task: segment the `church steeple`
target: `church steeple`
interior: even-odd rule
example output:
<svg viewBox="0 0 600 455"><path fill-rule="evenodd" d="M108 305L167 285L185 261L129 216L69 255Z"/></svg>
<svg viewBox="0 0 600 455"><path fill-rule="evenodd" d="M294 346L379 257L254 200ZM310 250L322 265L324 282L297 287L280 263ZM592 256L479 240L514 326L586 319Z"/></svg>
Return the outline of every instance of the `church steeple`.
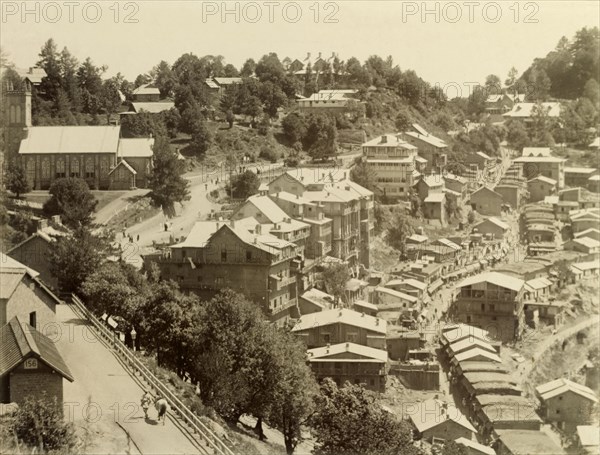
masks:
<svg viewBox="0 0 600 455"><path fill-rule="evenodd" d="M23 89L17 90L10 86L5 87L4 95L4 99L7 121L7 150L11 156L15 156L18 152L21 140L27 137L27 129L32 126L32 112L31 89L27 81Z"/></svg>

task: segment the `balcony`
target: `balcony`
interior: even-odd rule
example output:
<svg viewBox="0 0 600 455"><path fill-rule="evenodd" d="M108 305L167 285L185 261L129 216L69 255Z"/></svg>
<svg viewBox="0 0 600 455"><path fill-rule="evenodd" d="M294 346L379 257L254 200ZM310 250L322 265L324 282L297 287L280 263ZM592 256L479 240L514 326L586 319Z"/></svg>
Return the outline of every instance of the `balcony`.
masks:
<svg viewBox="0 0 600 455"><path fill-rule="evenodd" d="M276 291L284 289L290 285L296 284L296 277L294 276L286 277L288 276L281 277L274 275L269 275L269 286L271 290Z"/></svg>
<svg viewBox="0 0 600 455"><path fill-rule="evenodd" d="M282 304L272 308L270 310L271 315L274 315L286 310L292 307L297 305L297 300L298 299L295 298L282 302Z"/></svg>

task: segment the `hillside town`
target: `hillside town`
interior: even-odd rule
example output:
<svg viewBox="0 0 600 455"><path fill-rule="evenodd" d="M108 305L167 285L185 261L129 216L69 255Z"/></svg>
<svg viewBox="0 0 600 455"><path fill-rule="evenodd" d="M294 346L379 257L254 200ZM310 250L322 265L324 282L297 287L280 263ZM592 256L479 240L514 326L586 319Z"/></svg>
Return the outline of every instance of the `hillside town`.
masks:
<svg viewBox="0 0 600 455"><path fill-rule="evenodd" d="M600 40L598 27L581 29L520 74L510 67L505 81L493 73L467 97L450 98L409 70L374 54L364 62L336 51L316 51L280 59L273 51L236 69L221 56L184 54L171 65L164 60L129 83L120 73L111 79L89 58L81 62L49 38L26 70L15 66L2 48L2 184L0 280L0 453L360 454L521 455L597 454L600 449L600 298L600 87L598 77ZM577 62L558 68L566 54Z"/></svg>

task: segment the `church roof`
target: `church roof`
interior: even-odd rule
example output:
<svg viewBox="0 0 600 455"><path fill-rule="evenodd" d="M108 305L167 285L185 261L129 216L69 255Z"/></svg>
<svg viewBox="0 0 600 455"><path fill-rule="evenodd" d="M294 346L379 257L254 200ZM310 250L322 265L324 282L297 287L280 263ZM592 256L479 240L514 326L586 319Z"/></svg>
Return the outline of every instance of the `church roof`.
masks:
<svg viewBox="0 0 600 455"><path fill-rule="evenodd" d="M154 138L121 138L119 142L119 157L124 158L139 158L152 157L153 155Z"/></svg>
<svg viewBox="0 0 600 455"><path fill-rule="evenodd" d="M27 137L21 141L19 154L52 154L61 153L65 154L74 153L80 154L95 153L106 153L115 154L119 145L120 126L36 126L27 129Z"/></svg>

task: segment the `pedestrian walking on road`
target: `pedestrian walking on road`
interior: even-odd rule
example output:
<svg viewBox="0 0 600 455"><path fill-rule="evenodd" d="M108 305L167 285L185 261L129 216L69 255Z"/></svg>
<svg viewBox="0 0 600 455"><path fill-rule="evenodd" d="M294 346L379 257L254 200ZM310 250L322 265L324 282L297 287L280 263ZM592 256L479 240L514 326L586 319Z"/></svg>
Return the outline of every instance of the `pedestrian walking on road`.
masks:
<svg viewBox="0 0 600 455"><path fill-rule="evenodd" d="M141 399L141 406L144 412L146 420L148 417L148 410L152 403L152 397L149 391L147 390L146 390Z"/></svg>
<svg viewBox="0 0 600 455"><path fill-rule="evenodd" d="M158 412L158 421L162 420L164 426L166 418L167 411L168 413L169 406L166 400L162 397L155 402L155 407Z"/></svg>

